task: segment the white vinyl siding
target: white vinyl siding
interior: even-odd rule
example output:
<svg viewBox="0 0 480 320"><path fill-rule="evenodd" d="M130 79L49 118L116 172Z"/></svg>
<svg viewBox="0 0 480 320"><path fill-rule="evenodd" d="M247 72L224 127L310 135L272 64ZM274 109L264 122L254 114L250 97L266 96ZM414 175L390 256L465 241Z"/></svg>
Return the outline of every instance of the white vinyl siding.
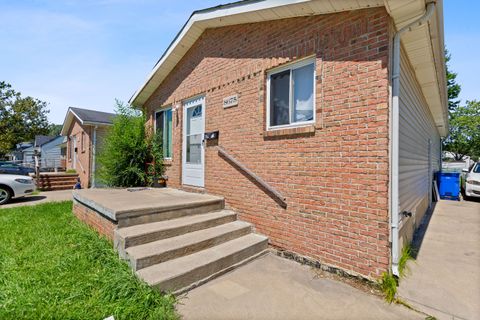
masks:
<svg viewBox="0 0 480 320"><path fill-rule="evenodd" d="M399 191L400 212L405 211L421 216L426 212L417 212L417 210L425 211L429 207L425 205L430 196L431 188L429 184L433 178L433 173L439 171L441 163L440 154L440 136L419 85L414 75L412 67L406 57L405 52L402 51L401 58L401 69L399 105L400 113ZM431 148L431 152L429 157L429 148ZM432 145L429 147L429 140Z"/></svg>
<svg viewBox="0 0 480 320"><path fill-rule="evenodd" d="M57 138L43 145L41 149L41 168L57 168L61 166L61 149L60 145L61 145L63 141L63 137L57 137Z"/></svg>

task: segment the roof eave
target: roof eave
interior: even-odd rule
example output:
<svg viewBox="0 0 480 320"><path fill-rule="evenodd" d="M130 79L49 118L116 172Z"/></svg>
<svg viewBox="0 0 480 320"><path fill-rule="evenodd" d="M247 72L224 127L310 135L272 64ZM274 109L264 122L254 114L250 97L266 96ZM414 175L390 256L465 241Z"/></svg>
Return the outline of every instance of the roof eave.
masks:
<svg viewBox="0 0 480 320"><path fill-rule="evenodd" d="M205 29L215 27L272 20L300 16L323 14L346 11L348 6L348 10L354 10L372 7L385 6L392 18L397 29L422 14L428 0L411 0L406 7L404 0L384 0L346 1L337 2L318 0L314 1L306 0L258 0L256 1L244 1L194 12L177 35L155 66L141 87L134 94L129 101L135 107L142 108L154 92L190 48L198 39ZM436 27L429 29L428 38L422 39L430 48L431 61L429 78L437 83L436 93L437 97L435 102L435 94L426 94L425 83L421 83L423 92L434 116L437 127L441 135L445 135L448 131L448 109L446 97L446 82L444 74L443 40L443 11L442 0L437 0ZM413 51L407 48L407 53L410 57ZM287 5L289 10L283 10ZM296 11L297 7L303 9ZM280 10L281 14L274 10Z"/></svg>
<svg viewBox="0 0 480 320"><path fill-rule="evenodd" d="M95 126L109 126L113 125L113 123L99 122L88 121L84 121L83 123L84 125Z"/></svg>
<svg viewBox="0 0 480 320"><path fill-rule="evenodd" d="M402 45L406 52L412 65L423 94L428 105L438 131L441 136L446 136L448 133L448 105L444 51L443 12L443 0L436 0L436 10L433 17L426 25L419 27L414 27L402 36ZM427 4L431 0L410 0L410 7L406 7L403 0L385 0L387 10L394 21L396 29L398 30L423 14Z"/></svg>
<svg viewBox="0 0 480 320"><path fill-rule="evenodd" d="M62 128L60 135L65 136L66 136L71 125L74 116L75 117L76 117L81 124L83 124L83 120L73 111L71 107L67 110L67 111Z"/></svg>
<svg viewBox="0 0 480 320"><path fill-rule="evenodd" d="M308 0L252 0L248 1L241 1L225 5L202 10L195 11L190 17L160 59L156 64L141 87L133 94L129 101L134 107L141 108L155 90L193 44L207 28L247 23L252 23L286 18L324 14L367 8L383 6L383 0L343 1L336 2L321 0L314 1ZM163 75L159 75L159 70L163 67ZM283 10L283 7L289 7L289 10ZM295 8L302 8L297 11L293 10ZM280 14L275 10L281 10ZM156 83L152 84L155 79ZM262 13L260 16L258 12Z"/></svg>

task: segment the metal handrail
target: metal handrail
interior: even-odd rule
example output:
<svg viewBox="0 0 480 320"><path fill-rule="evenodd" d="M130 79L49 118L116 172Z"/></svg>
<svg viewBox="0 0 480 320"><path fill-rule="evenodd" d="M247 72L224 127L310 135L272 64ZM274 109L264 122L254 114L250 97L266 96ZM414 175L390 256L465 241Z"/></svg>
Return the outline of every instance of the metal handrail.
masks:
<svg viewBox="0 0 480 320"><path fill-rule="evenodd" d="M217 146L217 151L218 149L219 154L226 158L236 166L251 177L253 179L260 185L276 198L276 199L283 207L287 207L286 198L280 193L261 178L254 173L240 162L228 153L225 149L220 146Z"/></svg>

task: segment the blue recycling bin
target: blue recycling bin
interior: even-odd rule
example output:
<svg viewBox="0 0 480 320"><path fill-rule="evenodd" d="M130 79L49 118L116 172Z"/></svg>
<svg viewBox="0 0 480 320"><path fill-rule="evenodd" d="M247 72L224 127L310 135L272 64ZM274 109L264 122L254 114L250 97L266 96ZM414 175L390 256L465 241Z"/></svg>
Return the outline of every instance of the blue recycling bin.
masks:
<svg viewBox="0 0 480 320"><path fill-rule="evenodd" d="M439 190L440 198L445 199L460 200L460 173L454 172L437 172L437 181Z"/></svg>

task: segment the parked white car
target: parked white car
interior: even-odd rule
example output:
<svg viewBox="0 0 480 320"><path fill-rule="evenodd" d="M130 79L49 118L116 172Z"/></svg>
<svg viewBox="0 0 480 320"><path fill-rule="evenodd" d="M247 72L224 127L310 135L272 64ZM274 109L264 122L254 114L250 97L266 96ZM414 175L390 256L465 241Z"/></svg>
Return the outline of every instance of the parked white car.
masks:
<svg viewBox="0 0 480 320"><path fill-rule="evenodd" d="M0 205L7 203L10 199L22 197L27 195L31 193L35 190L35 186L34 181L31 177L20 175L0 174Z"/></svg>
<svg viewBox="0 0 480 320"><path fill-rule="evenodd" d="M470 170L464 170L464 176L462 180L462 190L464 191L464 195L467 197L479 197L480 199L480 162L477 162L472 166Z"/></svg>

